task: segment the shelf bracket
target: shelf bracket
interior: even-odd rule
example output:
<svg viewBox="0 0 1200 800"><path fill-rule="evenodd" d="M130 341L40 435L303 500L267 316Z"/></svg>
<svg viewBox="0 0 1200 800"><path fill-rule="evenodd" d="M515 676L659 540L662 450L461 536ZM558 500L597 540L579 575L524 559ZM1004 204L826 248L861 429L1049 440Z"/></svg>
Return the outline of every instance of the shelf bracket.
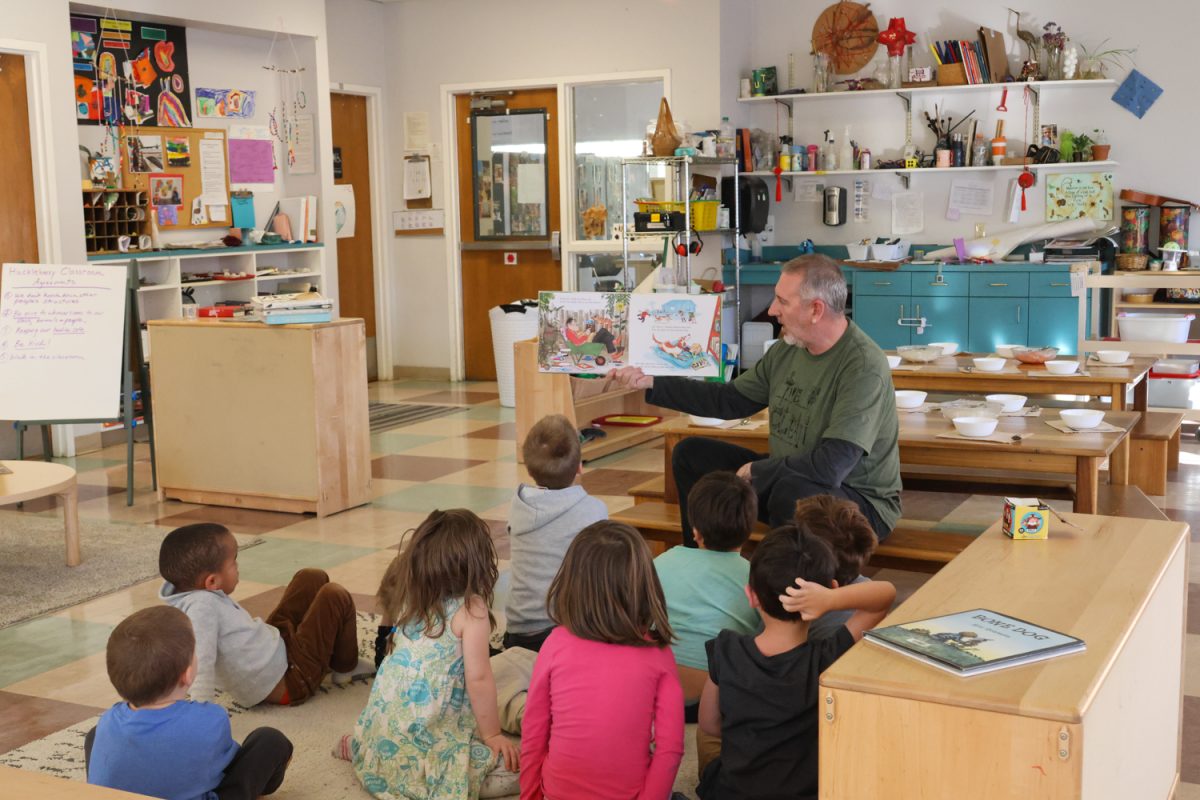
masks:
<svg viewBox="0 0 1200 800"><path fill-rule="evenodd" d="M794 109L792 103L782 101L776 98L774 103L778 106L783 106L787 113L788 123L787 130L787 134L789 137L794 135L793 128L793 117Z"/></svg>
<svg viewBox="0 0 1200 800"><path fill-rule="evenodd" d="M900 172L898 171L894 174L899 177L906 191L910 188L911 177L911 173L907 172Z"/></svg>
<svg viewBox="0 0 1200 800"><path fill-rule="evenodd" d="M1040 87L1035 86L1027 83L1025 89L1032 95L1031 106L1032 128L1029 134L1030 138L1030 142L1040 142Z"/></svg>

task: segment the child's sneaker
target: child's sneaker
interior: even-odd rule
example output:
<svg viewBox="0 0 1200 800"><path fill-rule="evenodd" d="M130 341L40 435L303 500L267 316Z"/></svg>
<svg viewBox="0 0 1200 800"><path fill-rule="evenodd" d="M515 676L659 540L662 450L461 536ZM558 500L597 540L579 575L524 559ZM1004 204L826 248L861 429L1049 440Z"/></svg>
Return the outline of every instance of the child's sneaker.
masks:
<svg viewBox="0 0 1200 800"><path fill-rule="evenodd" d="M342 686L348 684L357 678L362 678L374 676L377 670L372 660L360 658L356 666L350 672L340 672L334 671L331 675L331 680L334 685Z"/></svg>
<svg viewBox="0 0 1200 800"><path fill-rule="evenodd" d="M351 745L353 734L345 734L337 739L332 749L332 755L336 758L342 760L349 761L353 760Z"/></svg>

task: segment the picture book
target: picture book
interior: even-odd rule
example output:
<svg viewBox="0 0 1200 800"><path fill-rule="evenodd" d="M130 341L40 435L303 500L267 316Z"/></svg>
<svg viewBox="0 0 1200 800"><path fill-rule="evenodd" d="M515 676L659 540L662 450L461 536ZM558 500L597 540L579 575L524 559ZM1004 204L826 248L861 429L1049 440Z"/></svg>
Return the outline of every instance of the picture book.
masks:
<svg viewBox="0 0 1200 800"><path fill-rule="evenodd" d="M602 374L619 367L636 366L651 375L685 375L707 377L721 375L720 295L602 293L598 292L542 292L539 296L539 367L540 371L582 374Z"/></svg>
<svg viewBox="0 0 1200 800"><path fill-rule="evenodd" d="M985 609L975 609L954 614L899 624L867 631L864 638L876 644L958 675L974 675L1043 660L1084 650L1086 644L1080 639Z"/></svg>

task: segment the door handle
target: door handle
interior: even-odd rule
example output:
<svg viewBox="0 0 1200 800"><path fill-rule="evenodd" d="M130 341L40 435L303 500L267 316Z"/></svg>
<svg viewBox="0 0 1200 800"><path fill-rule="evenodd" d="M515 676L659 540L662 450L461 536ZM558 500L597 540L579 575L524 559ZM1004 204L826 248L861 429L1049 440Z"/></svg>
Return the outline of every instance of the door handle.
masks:
<svg viewBox="0 0 1200 800"><path fill-rule="evenodd" d="M550 237L550 249L553 260L558 261L561 259L561 248L560 231L552 231Z"/></svg>
<svg viewBox="0 0 1200 800"><path fill-rule="evenodd" d="M920 318L922 317L920 304L916 304L915 307L915 317Z"/></svg>
<svg viewBox="0 0 1200 800"><path fill-rule="evenodd" d="M899 305L898 320L898 324L901 324L901 322L905 317L905 306L902 304Z"/></svg>

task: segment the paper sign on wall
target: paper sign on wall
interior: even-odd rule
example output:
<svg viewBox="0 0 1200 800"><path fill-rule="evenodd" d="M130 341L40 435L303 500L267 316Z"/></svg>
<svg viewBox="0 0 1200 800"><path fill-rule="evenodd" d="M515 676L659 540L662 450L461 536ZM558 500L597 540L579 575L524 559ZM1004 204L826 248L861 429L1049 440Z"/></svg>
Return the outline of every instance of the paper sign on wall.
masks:
<svg viewBox="0 0 1200 800"><path fill-rule="evenodd" d="M333 186L333 203L335 223L335 238L352 238L355 234L356 211L353 186L349 184L342 184Z"/></svg>

